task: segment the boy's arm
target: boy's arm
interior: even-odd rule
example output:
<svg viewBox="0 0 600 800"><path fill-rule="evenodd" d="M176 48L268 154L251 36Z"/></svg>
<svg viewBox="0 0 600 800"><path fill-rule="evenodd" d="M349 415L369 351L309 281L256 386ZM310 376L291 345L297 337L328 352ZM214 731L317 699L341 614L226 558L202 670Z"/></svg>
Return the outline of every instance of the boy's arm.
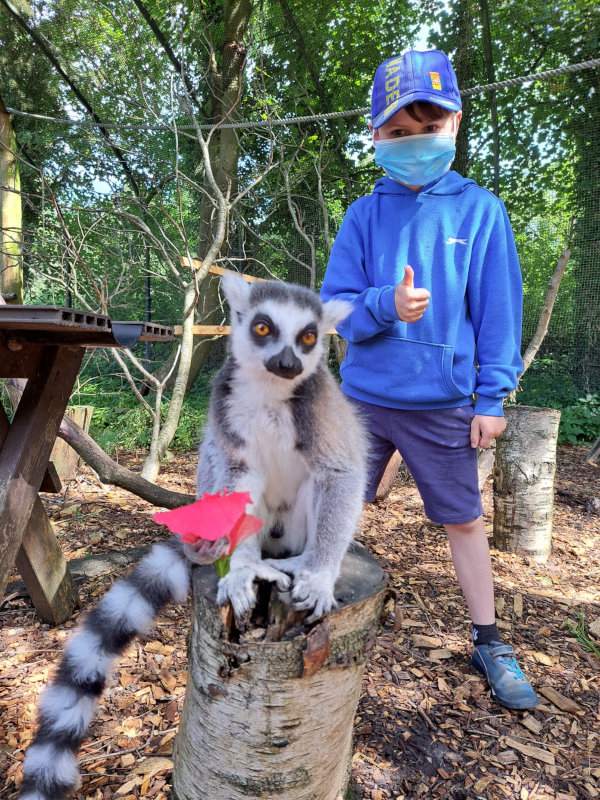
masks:
<svg viewBox="0 0 600 800"><path fill-rule="evenodd" d="M375 287L370 284L366 268L364 237L355 212L352 206L346 214L333 245L321 291L322 298L326 301L334 297L350 301L353 305L353 310L349 317L337 325L337 330L343 337L352 342L362 341L380 333L398 320L394 299L395 285Z"/></svg>
<svg viewBox="0 0 600 800"><path fill-rule="evenodd" d="M478 397L475 407L475 414L503 417L502 401L517 385L523 366L520 350L521 344L522 311L523 297L521 273L512 229L503 202L499 201L488 216L484 226L478 235L473 252L468 284L469 307L476 337L478 372L475 390Z"/></svg>

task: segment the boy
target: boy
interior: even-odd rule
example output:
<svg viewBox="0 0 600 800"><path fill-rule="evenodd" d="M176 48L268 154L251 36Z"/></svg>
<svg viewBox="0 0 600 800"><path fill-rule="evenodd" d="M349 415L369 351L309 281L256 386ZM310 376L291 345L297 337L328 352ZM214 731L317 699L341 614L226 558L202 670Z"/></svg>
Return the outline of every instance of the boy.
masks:
<svg viewBox="0 0 600 800"><path fill-rule="evenodd" d="M371 502L390 456L397 448L414 477L429 519L446 527L455 571L474 623L472 664L487 677L493 696L506 708L523 709L536 707L537 697L519 667L512 647L501 642L495 620L493 577L478 485L477 447L485 447L506 428L501 401L515 387L522 368L520 349L522 282L512 231L503 203L487 190L449 170L455 154L455 140L462 113L460 96L453 68L445 53L435 51L411 51L383 62L374 74L371 127L376 163L386 171L371 195L360 198L349 208L333 246L322 289L323 298L340 297L352 301L355 310L338 328L349 344L341 369L342 389L361 410L371 436L370 478L365 499Z"/></svg>

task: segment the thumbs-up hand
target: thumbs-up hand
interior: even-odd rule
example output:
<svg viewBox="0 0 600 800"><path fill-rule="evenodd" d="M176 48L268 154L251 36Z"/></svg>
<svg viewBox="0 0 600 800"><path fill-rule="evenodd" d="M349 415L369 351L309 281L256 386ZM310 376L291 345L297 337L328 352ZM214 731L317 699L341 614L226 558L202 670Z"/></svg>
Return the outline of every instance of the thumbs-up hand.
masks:
<svg viewBox="0 0 600 800"><path fill-rule="evenodd" d="M395 287L395 293L394 298L396 310L399 318L405 322L414 322L421 319L429 303L430 292L425 289L414 288L414 271L408 264L405 268L405 272L403 280Z"/></svg>

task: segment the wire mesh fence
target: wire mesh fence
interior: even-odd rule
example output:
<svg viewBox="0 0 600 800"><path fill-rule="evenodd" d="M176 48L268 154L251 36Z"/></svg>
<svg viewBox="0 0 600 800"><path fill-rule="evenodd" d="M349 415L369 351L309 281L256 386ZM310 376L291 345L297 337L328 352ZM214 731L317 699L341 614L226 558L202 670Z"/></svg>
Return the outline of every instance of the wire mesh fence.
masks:
<svg viewBox="0 0 600 800"><path fill-rule="evenodd" d="M377 63L398 50L398 40L413 44L424 24L417 4L376 4L375 12L355 3L316 4L311 11L287 2L261 7L246 31L247 46L233 110L223 116L223 98L216 104L209 67L217 39L226 39L225 22L216 12L201 25L191 12L183 22L173 13L154 13L164 40L173 44L172 58L152 28L142 24L135 6L105 5L86 15L83 3L73 1L34 6L30 26L48 37L38 41L12 20L2 23L3 45L20 55L21 63L44 78L33 93L8 80L0 86L6 107L13 111L19 151L23 206L22 252L27 302L85 304L124 319L140 317L150 298L148 312L157 323L180 324L183 310L180 256L203 256L206 229L216 214L198 136L218 120L226 121L210 138L215 179L230 192L225 237L217 259L221 265L257 275L297 282L319 289L333 240L348 204L371 189L381 172L373 162L366 112L371 78ZM566 398L597 391L600 386L600 71L597 61L556 52L543 69L505 74L507 80L488 81L479 48L454 43L457 72L470 80L463 85L464 118L455 168L491 190L497 170L499 194L507 206L516 238L525 284L523 342L525 347L534 335L557 261L566 248L571 252L544 341L525 383L541 394L563 388ZM71 80L57 85L56 66L42 48L46 47ZM498 152L494 152L493 108L498 117ZM150 355L158 364L166 354L155 351ZM466 73L461 53L472 59ZM525 59L513 58L513 66L525 66ZM225 311L219 308L216 321L223 322Z"/></svg>

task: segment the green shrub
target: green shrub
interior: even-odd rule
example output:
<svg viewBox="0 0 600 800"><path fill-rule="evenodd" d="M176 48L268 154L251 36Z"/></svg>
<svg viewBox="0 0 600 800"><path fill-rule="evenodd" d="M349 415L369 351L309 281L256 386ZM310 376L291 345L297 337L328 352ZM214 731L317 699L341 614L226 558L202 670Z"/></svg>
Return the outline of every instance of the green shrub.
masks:
<svg viewBox="0 0 600 800"><path fill-rule="evenodd" d="M594 441L600 434L600 393L588 393L584 397L574 383L570 373L570 362L567 356L556 358L551 356L534 361L523 377L522 384L516 396L517 404L554 408L561 411L561 418L558 439L559 443L570 442L580 444L585 444Z"/></svg>

